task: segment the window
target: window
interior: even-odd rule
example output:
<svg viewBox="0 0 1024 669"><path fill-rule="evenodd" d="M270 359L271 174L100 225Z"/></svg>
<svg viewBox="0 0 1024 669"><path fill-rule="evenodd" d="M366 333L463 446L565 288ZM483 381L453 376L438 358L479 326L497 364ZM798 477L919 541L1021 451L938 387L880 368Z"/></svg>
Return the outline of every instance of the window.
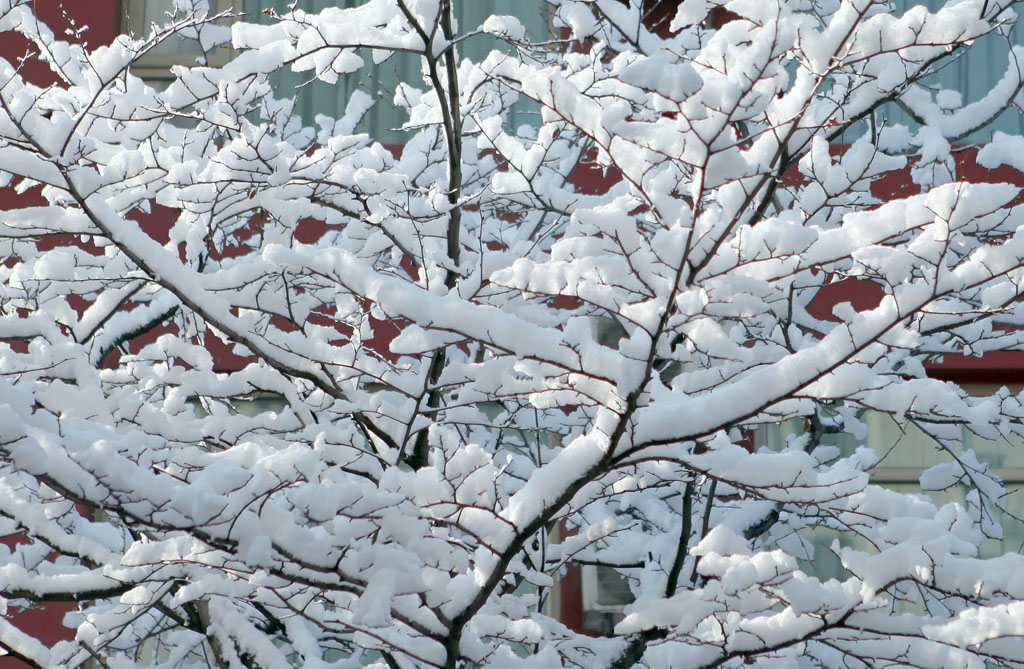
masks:
<svg viewBox="0 0 1024 669"><path fill-rule="evenodd" d="M582 579L582 601L583 629L589 632L611 635L615 625L624 618L623 609L635 600L627 579L615 569L607 566L585 565L581 569Z"/></svg>
<svg viewBox="0 0 1024 669"><path fill-rule="evenodd" d="M886 414L870 412L860 417L869 430L863 441L847 433L825 435L822 442L837 447L845 455L864 445L871 447L880 459L870 473L872 483L903 493L916 493L927 495L937 507L954 501L970 508L972 489L960 483L943 490L922 490L920 479L922 473L931 467L951 460L968 450L973 450L980 461L988 464L992 472L1001 479L1008 493L1003 511L996 511L993 520L1002 525L1003 535L1001 539L985 538L981 545L980 557L993 557L1009 552L1021 552L1024 542L1024 438L1017 436L992 440L982 438L965 429L950 453L936 446L934 440L909 422L901 426ZM826 529L800 530L815 546L814 556L807 559L803 567L820 578L841 578L846 574L838 559L829 548L835 538L844 545L872 552L868 543L849 533L840 534ZM762 443L769 448L780 448L788 436L799 433L799 426L794 420L784 424L770 426L762 432ZM996 391L996 386L964 386L969 393L990 394Z"/></svg>
<svg viewBox="0 0 1024 669"><path fill-rule="evenodd" d="M332 84L310 80L311 72L278 71L272 79L280 98L297 97L296 111L307 124L312 124L317 114L340 115L355 89L363 89L379 99L374 111L365 119L361 130L386 143L403 143L406 136L393 130L403 122L402 113L393 105L392 98L398 83L406 83L418 88L424 88L419 57L408 54L397 54L378 65L366 54L366 67ZM546 0L469 0L455 3L457 24L465 30L480 25L490 14L508 14L517 16L534 40L547 39L549 29L549 8ZM218 11L233 11L247 21L266 24L274 21L267 9L286 15L292 5L307 12L318 12L328 7L353 7L362 4L361 0L211 0ZM134 72L158 86L170 79L169 67L176 64L191 65L203 54L196 40L177 38L166 42L143 58ZM165 23L173 10L174 0L126 0L122 29L137 34L145 34L153 23ZM489 51L504 46L489 35L476 35L460 43L460 56L480 61ZM226 61L230 51L224 48L211 55L212 64Z"/></svg>
<svg viewBox="0 0 1024 669"><path fill-rule="evenodd" d="M206 437L201 444L209 451L221 451L248 439L251 433L273 433L282 428L286 431L295 427L296 420L286 399L279 395L263 392L257 392L247 395L215 397L211 396L188 398L187 403L194 413L197 424L201 426Z"/></svg>
<svg viewBox="0 0 1024 669"><path fill-rule="evenodd" d="M134 73L158 85L170 78L169 68L173 65L195 65L204 55L198 41L181 36L176 36L163 42L142 57L134 69ZM181 12L175 17L173 0L124 0L122 5L121 32L137 36L148 35L152 26L165 24L173 18L183 18ZM211 9L217 13L226 12L240 13L243 0L211 0ZM225 62L229 54L228 48L220 48L205 56L211 65Z"/></svg>

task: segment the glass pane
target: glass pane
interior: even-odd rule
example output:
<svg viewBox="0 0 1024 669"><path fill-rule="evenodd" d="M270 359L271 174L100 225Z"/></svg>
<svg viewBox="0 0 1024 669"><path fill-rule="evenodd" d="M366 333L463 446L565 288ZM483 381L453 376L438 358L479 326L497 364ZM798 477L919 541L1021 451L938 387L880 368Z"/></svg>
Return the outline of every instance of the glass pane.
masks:
<svg viewBox="0 0 1024 669"><path fill-rule="evenodd" d="M976 451L980 460L989 463L993 468L1010 469L1024 468L1024 438L1019 435L1011 435L995 440L984 439L966 430L963 443L964 448L970 448Z"/></svg>
<svg viewBox="0 0 1024 669"><path fill-rule="evenodd" d="M184 18L182 14L174 15L174 0L144 0L144 2L131 4L128 11L138 11L137 4L142 4L142 21L136 24L142 34L148 34L153 24L161 26L173 20ZM198 41L178 35L174 37L163 41L153 49L150 53L162 55L200 55L201 51Z"/></svg>
<svg viewBox="0 0 1024 669"><path fill-rule="evenodd" d="M918 473L931 466L947 459L935 445L931 438L914 425L908 422L901 425L885 414L872 412L862 419L867 423L869 430L867 445L874 449L881 460L878 467L888 469L911 469ZM917 473L911 475L916 479Z"/></svg>

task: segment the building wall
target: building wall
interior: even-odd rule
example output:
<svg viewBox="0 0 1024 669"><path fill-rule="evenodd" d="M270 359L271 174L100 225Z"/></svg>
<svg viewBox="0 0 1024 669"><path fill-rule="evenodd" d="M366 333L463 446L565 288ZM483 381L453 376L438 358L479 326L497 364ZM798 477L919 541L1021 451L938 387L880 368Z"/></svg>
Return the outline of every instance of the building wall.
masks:
<svg viewBox="0 0 1024 669"><path fill-rule="evenodd" d="M57 0L33 0L33 7L38 17L61 36L66 30L89 26L76 37L87 44L97 45L110 42L119 31L123 7L120 0L80 0L62 3ZM930 366L929 370L934 376L962 383L1019 383L1024 380L1024 354L1004 353L980 358L949 356L941 363ZM70 637L71 632L60 624L63 616L74 608L74 604L49 604L11 615L11 620L26 632L49 644ZM812 312L817 318L830 319L833 305L848 300L857 308L869 308L877 304L881 294L875 285L848 279L831 285L813 305ZM582 629L584 620L581 599L581 580L578 568L573 567L563 580L557 596L557 608L566 624L576 629ZM956 154L958 174L967 181L978 182L1004 181L1024 186L1024 176L1008 168L989 172L976 165L974 151L963 151ZM883 199L912 194L916 189L907 172L888 177L874 184L874 194ZM329 110L323 104L336 105L346 98L347 86L357 86L359 82L349 82L332 90L328 96L314 96L312 90L304 101L307 115ZM614 172L593 170L581 172L576 180L583 192L599 192L615 181ZM40 58L28 58L22 72L31 81L41 86L56 82L56 76ZM0 57L13 62L34 51L28 43L6 34L0 42ZM229 345L213 351L220 367L236 368L247 361L232 354ZM175 212L158 210L149 221L150 226L159 227L167 224ZM482 4L473 10L477 13L492 9L500 11L498 0L486 0L487 8ZM9 190L0 192L0 210L12 203L13 193ZM23 666L19 661L0 657L0 669ZM408 70L416 64L400 63L394 66L397 72ZM375 124L381 129L391 122L382 115ZM284 87L297 85L292 79L284 78L279 83ZM668 11L667 4L655 15L664 19ZM315 236L316 224L312 222L307 229ZM539 12L540 5L529 0L530 7ZM252 9L254 2L245 0L245 7ZM376 344L386 350L387 339ZM178 55L188 57L187 51Z"/></svg>

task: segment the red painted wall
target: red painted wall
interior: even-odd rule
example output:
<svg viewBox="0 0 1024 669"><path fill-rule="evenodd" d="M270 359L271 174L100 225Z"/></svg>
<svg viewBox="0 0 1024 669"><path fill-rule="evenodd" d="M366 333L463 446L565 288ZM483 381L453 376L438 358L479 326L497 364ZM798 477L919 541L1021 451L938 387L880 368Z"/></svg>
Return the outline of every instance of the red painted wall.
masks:
<svg viewBox="0 0 1024 669"><path fill-rule="evenodd" d="M30 4L37 18L48 25L58 39L77 41L94 46L109 44L119 32L119 18L121 14L121 0L68 0L64 2L57 0L31 0ZM14 33L0 34L0 57L14 63L27 54L38 56L38 49ZM53 83L57 79L47 64L37 58L26 59L22 72L26 79L38 85ZM77 30L87 26L77 37L65 33L69 30Z"/></svg>
<svg viewBox="0 0 1024 669"><path fill-rule="evenodd" d="M98 46L110 43L119 32L120 0L68 0L62 3L57 0L31 0L30 4L38 19L47 24L58 38ZM76 607L71 603L50 603L22 611L12 608L7 615L9 621L47 645L73 638L73 632L61 624L65 614ZM47 64L38 58L38 49L15 33L0 33L0 57L13 64L25 57L21 72L28 82L43 86L56 82L57 78ZM10 657L0 657L0 669L21 669L29 665ZM11 190L6 189L0 193L0 209L11 207L16 197ZM65 34L68 29L79 29L88 26L76 36ZM16 537L8 537L3 540L10 545ZM24 206L26 200L20 199L17 205Z"/></svg>

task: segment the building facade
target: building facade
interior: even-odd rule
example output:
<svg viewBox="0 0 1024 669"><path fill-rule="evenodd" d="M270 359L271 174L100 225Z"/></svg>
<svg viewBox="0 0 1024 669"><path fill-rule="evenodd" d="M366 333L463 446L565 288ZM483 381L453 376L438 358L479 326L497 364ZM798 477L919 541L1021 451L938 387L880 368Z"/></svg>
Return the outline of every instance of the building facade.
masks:
<svg viewBox="0 0 1024 669"><path fill-rule="evenodd" d="M149 23L158 22L173 4L168 0L95 0L61 5L55 0L35 0L36 14L58 34L66 29L89 25L80 38L90 43L104 44L122 31L144 31ZM599 634L613 623L629 595L616 574L572 566L563 579L553 606L570 627ZM418 65L412 58L385 63L368 74L371 80L348 79L331 86L320 82L305 85L301 74L283 75L274 83L283 90L298 90L300 114L305 118L338 111L357 88L388 87L413 76ZM886 461L873 473L876 480L901 489L917 487L919 474L931 464L927 438L878 419L872 426L872 440L892 444ZM984 390L994 385L1024 385L1024 355L1006 353L980 358L949 356L928 370L935 377ZM1000 71L990 65L1004 59L1006 46L1014 39L1013 33L1006 39L992 38L972 59L962 58L939 74L970 99L972 88L983 91ZM541 37L551 30L544 0L481 0L459 5L465 13L459 20L476 23L492 12L511 13L510 4L529 31ZM165 80L170 66L194 62L200 52L188 41L169 41L142 60L138 72L156 85ZM58 622L74 605L53 604L8 614L22 629L45 640L56 640L68 633ZM874 307L880 297L870 284L848 281L834 284L829 295L816 305L818 318L829 319L833 304L849 301L857 308ZM1024 448L1010 449L1008 444L976 442L975 448L996 452L1001 465L995 471L1011 486L1024 485ZM969 181L1024 183L1021 175L1007 168L989 172L976 164L972 149L956 153L959 178ZM285 10L289 1L217 0L219 9L269 22L269 10ZM395 117L385 101L377 112L366 119L366 129L375 137L390 138L395 145L401 142L401 134L391 132ZM914 192L916 187L906 173L874 183L873 192L882 199ZM663 29L677 2L666 0L651 5L650 21ZM37 59L28 58L24 70L40 86L52 81L52 73ZM220 368L235 368L246 362L227 345L212 351ZM1012 550L1024 542L1024 528L1011 528L1002 544L989 546L993 552ZM600 189L615 179L615 174L593 174L580 174L581 188ZM29 47L11 40L0 43L0 56L14 63ZM994 128L1020 129L1021 115L1007 112ZM766 443L785 439L786 425L756 437ZM465 53L484 52L491 46L484 38L464 45ZM328 0L308 0L302 5L312 12L332 3ZM156 228L166 224L158 207L147 224ZM383 336L374 343L386 356L389 337ZM137 346L150 342L156 333L150 333L127 345ZM906 112L892 109L892 122L905 122ZM837 434L836 444L849 449L857 445ZM312 221L306 229L315 237L320 229ZM16 661L0 659L0 667L17 665ZM1016 515L1024 518L1024 505L1016 506ZM0 199L18 197L6 190ZM226 56L214 52L213 59Z"/></svg>

